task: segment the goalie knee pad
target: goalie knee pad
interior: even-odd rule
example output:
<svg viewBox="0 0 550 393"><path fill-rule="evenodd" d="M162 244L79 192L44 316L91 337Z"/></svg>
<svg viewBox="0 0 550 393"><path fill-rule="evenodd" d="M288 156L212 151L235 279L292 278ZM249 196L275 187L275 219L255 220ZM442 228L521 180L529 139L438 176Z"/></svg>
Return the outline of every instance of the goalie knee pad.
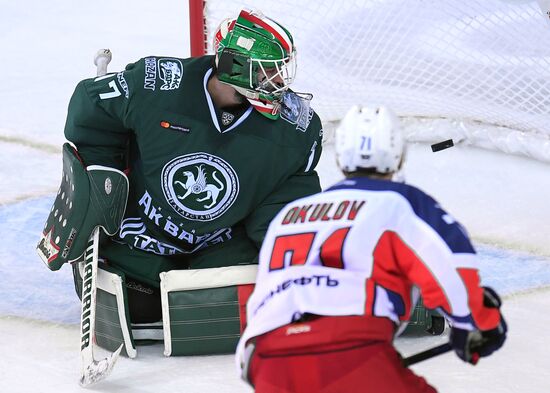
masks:
<svg viewBox="0 0 550 393"><path fill-rule="evenodd" d="M241 334L244 329L246 321L246 302L253 289L257 271L257 265L236 266L191 270L174 270L160 274L161 282L161 295L164 331L165 355L202 355L211 354L234 353Z"/></svg>
<svg viewBox="0 0 550 393"><path fill-rule="evenodd" d="M136 345L164 340L165 356L221 354L234 352L246 323L246 303L253 290L258 265L234 266L217 268L190 270L174 270L160 274L161 284L162 323L131 323L131 310L146 306L140 299L129 295L129 291L133 291L131 278L127 283L124 274L116 269L103 265L98 269L95 338L99 347L114 351L123 343L123 350L131 359L137 356ZM73 265L77 294L81 291L83 262ZM138 317L147 319L156 313L154 308L145 315L141 309ZM128 306L131 300L133 304L133 308Z"/></svg>
<svg viewBox="0 0 550 393"><path fill-rule="evenodd" d="M85 167L79 159L76 151L66 142L63 146L63 174L60 188L48 218L42 235L37 247L37 252L46 265L52 270L57 270L66 262L73 262L83 255L89 237L96 226L101 226L108 235L114 235L118 230L125 211L128 194L128 180L124 173L114 168L93 165Z"/></svg>

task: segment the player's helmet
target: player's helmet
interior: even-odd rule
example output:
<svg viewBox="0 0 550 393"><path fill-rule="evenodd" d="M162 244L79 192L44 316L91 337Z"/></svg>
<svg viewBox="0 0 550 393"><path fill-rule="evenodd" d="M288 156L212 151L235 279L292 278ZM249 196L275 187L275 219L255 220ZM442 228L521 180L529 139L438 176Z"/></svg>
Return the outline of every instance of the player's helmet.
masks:
<svg viewBox="0 0 550 393"><path fill-rule="evenodd" d="M354 106L348 111L335 133L335 146L337 162L341 170L347 173L359 170L370 170L383 174L393 173L399 170L405 150L404 136L397 116L387 107L383 106L372 108Z"/></svg>
<svg viewBox="0 0 550 393"><path fill-rule="evenodd" d="M217 75L220 81L233 86L239 93L243 94L258 111L269 118L276 119L279 114L280 98L294 80L296 69L296 51L291 34L281 25L259 12L243 9L236 20L224 20L214 35L214 48L216 56Z"/></svg>

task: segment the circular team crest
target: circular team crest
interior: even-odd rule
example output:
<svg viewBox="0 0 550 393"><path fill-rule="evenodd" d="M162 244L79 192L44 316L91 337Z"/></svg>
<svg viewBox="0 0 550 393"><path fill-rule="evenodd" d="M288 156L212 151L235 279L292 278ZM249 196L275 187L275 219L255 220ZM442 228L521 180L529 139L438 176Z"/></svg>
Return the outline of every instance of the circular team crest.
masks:
<svg viewBox="0 0 550 393"><path fill-rule="evenodd" d="M234 203L239 191L239 182L235 171L227 162L220 158L206 153L194 153L178 157L166 164L162 171L161 180L161 185L166 199L175 210L184 218L197 221L210 221L223 214Z"/></svg>

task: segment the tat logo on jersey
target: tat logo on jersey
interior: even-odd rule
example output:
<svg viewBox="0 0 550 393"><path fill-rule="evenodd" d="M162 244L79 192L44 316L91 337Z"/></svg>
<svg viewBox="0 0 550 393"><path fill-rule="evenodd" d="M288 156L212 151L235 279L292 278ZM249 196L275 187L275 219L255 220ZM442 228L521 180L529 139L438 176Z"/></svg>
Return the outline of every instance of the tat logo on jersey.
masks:
<svg viewBox="0 0 550 393"><path fill-rule="evenodd" d="M180 60L171 58L173 59L161 58L158 62L159 78L164 82L160 89L161 90L174 90L179 88L182 79L183 73L183 66Z"/></svg>
<svg viewBox="0 0 550 393"><path fill-rule="evenodd" d="M225 213L231 207L239 193L239 181L235 170L224 160L210 154L199 152L178 157L166 164L162 171L162 186L165 197L168 202L182 217L196 221L210 221Z"/></svg>

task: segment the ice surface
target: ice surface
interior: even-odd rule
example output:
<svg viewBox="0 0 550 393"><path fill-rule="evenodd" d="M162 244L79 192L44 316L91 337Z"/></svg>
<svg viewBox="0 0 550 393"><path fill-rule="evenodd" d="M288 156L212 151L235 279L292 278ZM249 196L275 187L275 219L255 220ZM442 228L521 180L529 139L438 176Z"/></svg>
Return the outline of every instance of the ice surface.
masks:
<svg viewBox="0 0 550 393"><path fill-rule="evenodd" d="M80 305L74 293L70 268L66 265L58 272L49 272L33 250L59 184L61 168L60 146L63 141L62 131L68 100L77 80L94 75L93 56L99 48L110 47L114 54L110 70L121 70L125 64L150 54L184 56L188 53L185 0L169 0L158 3L142 0L75 2L67 0L23 0L19 2L3 1L0 16L0 46L2 50L0 81L0 353L0 392L81 392L78 382L78 328ZM425 144L416 144L410 148L407 169L408 180L429 192L468 228L478 249L484 283L496 286L505 296L504 311L510 326L509 340L503 349L474 367L461 363L452 352L413 367L443 392L513 392L546 393L550 391L550 335L546 329L550 324L550 240L550 167L537 162L476 149L457 147L433 154ZM162 346L140 347L137 360L120 359L110 377L91 390L101 392L247 392L251 390L236 377L232 356L166 358L162 354ZM439 343L446 337L398 339L399 350L408 355ZM340 178L330 146L324 154L320 166L324 188Z"/></svg>

